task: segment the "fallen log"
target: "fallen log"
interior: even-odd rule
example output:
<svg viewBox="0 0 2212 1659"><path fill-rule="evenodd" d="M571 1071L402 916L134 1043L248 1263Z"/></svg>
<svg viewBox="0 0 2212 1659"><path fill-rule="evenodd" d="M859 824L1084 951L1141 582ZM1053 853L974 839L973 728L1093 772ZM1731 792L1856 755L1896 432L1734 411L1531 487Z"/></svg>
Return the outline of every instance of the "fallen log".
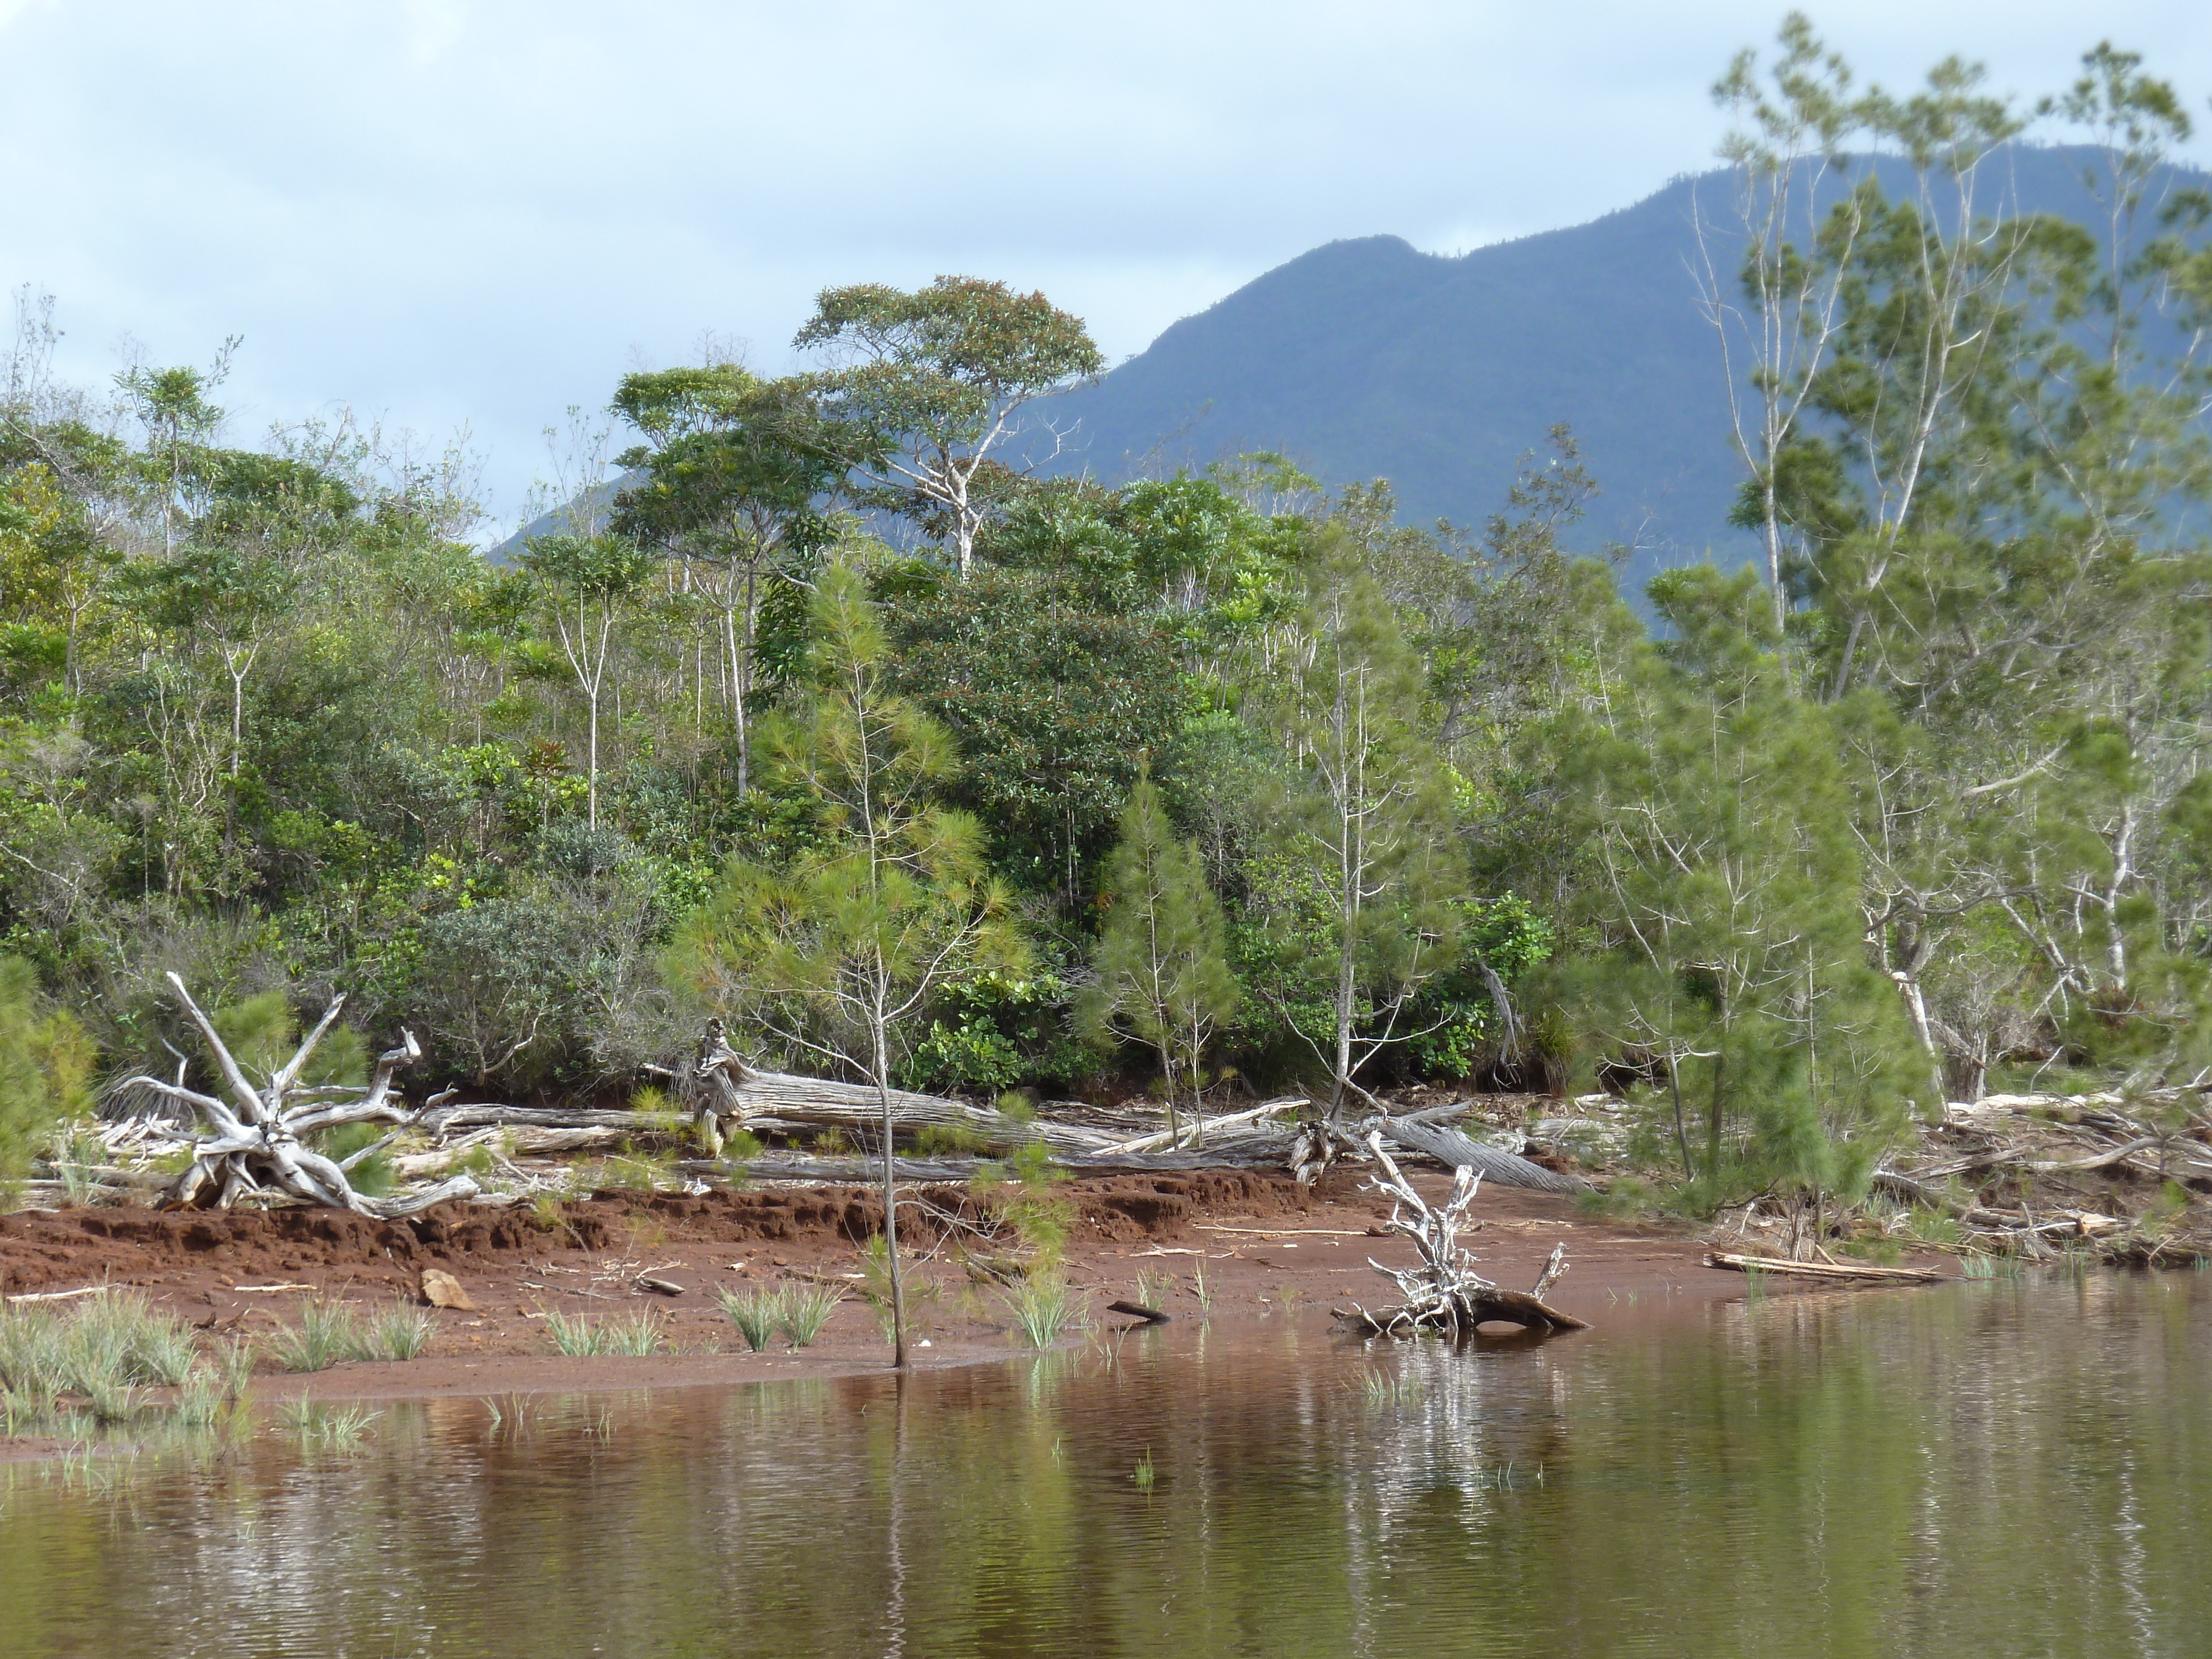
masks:
<svg viewBox="0 0 2212 1659"><path fill-rule="evenodd" d="M1163 1324L1170 1322L1172 1316L1161 1310L1147 1307L1130 1300L1117 1300L1108 1304L1108 1310L1136 1318L1145 1324Z"/></svg>
<svg viewBox="0 0 2212 1659"><path fill-rule="evenodd" d="M1780 1275L1837 1281L1911 1283L1937 1283L1954 1276L1927 1269L1881 1267L1869 1264L1807 1262L1714 1251L1705 1258L1705 1266L1745 1272L1765 1272Z"/></svg>
<svg viewBox="0 0 2212 1659"><path fill-rule="evenodd" d="M1246 1126L1294 1110L1306 1103L1304 1097L1290 1097L1267 1102L1255 1108L1185 1125L1177 1130L1165 1130L1098 1148L1102 1155L1127 1154L1178 1149L1186 1136L1192 1148L1204 1148L1211 1135L1232 1127Z"/></svg>
<svg viewBox="0 0 2212 1659"><path fill-rule="evenodd" d="M1175 1173L1226 1169L1276 1169L1281 1165L1283 1138L1276 1137L1263 1145L1194 1152L1126 1154L1073 1154L1054 1158L1054 1164L1078 1176ZM676 1166L681 1173L704 1177L839 1182L880 1180L884 1164L879 1157L805 1155L777 1152L740 1160L685 1159ZM980 1157L913 1158L894 1158L895 1178L939 1182L966 1182L1003 1167L1000 1161Z"/></svg>
<svg viewBox="0 0 2212 1659"><path fill-rule="evenodd" d="M2038 1234L2047 1232L2095 1237L2124 1225L2118 1218L2077 1209L2054 1209L2041 1221L2025 1211L2005 1210L1956 1199L1942 1189L1899 1171L1876 1170L1872 1182L1878 1188L1950 1215L1970 1228L1986 1232Z"/></svg>
<svg viewBox="0 0 2212 1659"><path fill-rule="evenodd" d="M759 1070L748 1066L729 1044L720 1021L709 1020L695 1060L677 1078L680 1092L690 1097L701 1140L710 1152L718 1152L728 1132L769 1118L782 1125L879 1133L884 1115L883 1099L872 1085ZM1108 1132L1042 1119L1023 1119L951 1098L892 1089L888 1091L894 1134L914 1133L933 1127L967 1132L991 1152L1006 1152L1040 1140L1054 1153L1097 1152L1113 1146L1120 1137Z"/></svg>
<svg viewBox="0 0 2212 1659"><path fill-rule="evenodd" d="M447 1106L423 1113L418 1121L420 1127L439 1139L457 1130L500 1127L523 1127L556 1129L611 1129L641 1133L668 1130L668 1120L635 1111L529 1108L484 1103Z"/></svg>
<svg viewBox="0 0 2212 1659"><path fill-rule="evenodd" d="M1591 1183L1581 1177L1552 1170L1514 1153L1482 1146L1457 1129L1404 1117L1384 1116L1378 1121L1383 1133L1401 1148L1425 1153L1453 1168L1470 1170L1495 1184L1535 1190L1577 1194L1590 1189Z"/></svg>

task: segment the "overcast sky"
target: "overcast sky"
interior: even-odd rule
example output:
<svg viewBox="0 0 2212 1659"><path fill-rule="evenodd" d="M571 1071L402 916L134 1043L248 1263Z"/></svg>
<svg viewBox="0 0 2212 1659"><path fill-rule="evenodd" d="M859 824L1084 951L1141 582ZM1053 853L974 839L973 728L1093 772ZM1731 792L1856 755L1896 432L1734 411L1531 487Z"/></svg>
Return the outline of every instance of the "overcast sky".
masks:
<svg viewBox="0 0 2212 1659"><path fill-rule="evenodd" d="M104 380L134 339L152 362L206 362L229 333L245 337L228 387L232 441L337 404L439 439L467 424L501 516L512 517L544 465L541 428L572 404L599 406L626 368L693 360L702 332L744 342L755 367L775 371L821 286L868 279L915 285L942 271L1000 276L1083 314L1113 362L1266 270L1329 239L1388 232L1443 252L1589 219L1709 163L1721 126L1705 91L1735 47L1770 39L1784 8L1692 0L1133 3L562 3L0 0L0 280L55 295L67 373ZM2212 6L2197 0L2061 4L2008 0L1852 0L1812 14L1865 76L1902 86L1951 51L1985 60L1997 87L2033 94L2063 82L2098 37L2143 52L2212 128Z"/></svg>

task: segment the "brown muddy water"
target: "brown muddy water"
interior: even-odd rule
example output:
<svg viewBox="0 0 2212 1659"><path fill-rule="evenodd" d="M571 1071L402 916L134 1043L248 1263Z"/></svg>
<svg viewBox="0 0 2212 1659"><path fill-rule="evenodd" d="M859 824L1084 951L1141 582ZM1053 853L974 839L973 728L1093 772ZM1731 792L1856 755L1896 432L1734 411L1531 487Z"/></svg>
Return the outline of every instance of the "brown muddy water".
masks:
<svg viewBox="0 0 2212 1659"><path fill-rule="evenodd" d="M2212 1272L2154 1276L2055 1275L1913 1291L1783 1296L1686 1309L1620 1306L1599 1330L1539 1346L1347 1345L1315 1313L1168 1329L1003 1364L874 1379L380 1407L360 1449L307 1451L274 1429L222 1450L0 1468L0 1654L13 1656L1922 1656L2212 1655Z"/></svg>

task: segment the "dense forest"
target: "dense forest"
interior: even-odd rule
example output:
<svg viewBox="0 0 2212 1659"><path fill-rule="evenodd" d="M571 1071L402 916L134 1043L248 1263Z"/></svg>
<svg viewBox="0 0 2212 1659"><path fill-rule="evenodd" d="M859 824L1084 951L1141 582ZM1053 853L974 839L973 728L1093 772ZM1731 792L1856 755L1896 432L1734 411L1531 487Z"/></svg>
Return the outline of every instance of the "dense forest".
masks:
<svg viewBox="0 0 2212 1659"><path fill-rule="evenodd" d="M1647 1104L1654 1152L1694 1194L1775 1182L1850 1192L1911 1115L2032 1074L2147 1088L2200 1073L2212 953L2212 560L2206 555L2212 199L2173 187L2166 157L2191 131L2181 98L2109 46L2040 104L1998 98L1955 61L1905 96L1863 89L1797 19L1723 79L1741 267L1712 273L1713 372L1731 386L1753 566L1668 570L1632 606L1607 560L1571 556L1561 540L1597 490L1565 429L1530 432L1530 459L1480 527L1404 525L1383 481L1327 493L1278 456L1104 488L1011 465L1063 392L1103 367L1082 324L1042 297L973 277L825 291L785 378L724 362L631 374L562 434L550 516L507 562L485 557L466 462L330 420L234 447L221 406L226 366L131 368L102 388L56 383L50 307L26 292L0 405L0 1176L128 1075L173 1073L189 1046L163 975L179 974L247 1053L347 994L342 1067L410 1026L429 1057L415 1082L493 1099L630 1094L719 1012L741 1046L783 1065L985 1095L1152 1091L1171 1112L1251 1087L1301 1086L1334 1113L1413 1076L1545 1091L1604 1085ZM2013 210L2004 183L2011 147L2057 136L2094 147L2094 223Z"/></svg>

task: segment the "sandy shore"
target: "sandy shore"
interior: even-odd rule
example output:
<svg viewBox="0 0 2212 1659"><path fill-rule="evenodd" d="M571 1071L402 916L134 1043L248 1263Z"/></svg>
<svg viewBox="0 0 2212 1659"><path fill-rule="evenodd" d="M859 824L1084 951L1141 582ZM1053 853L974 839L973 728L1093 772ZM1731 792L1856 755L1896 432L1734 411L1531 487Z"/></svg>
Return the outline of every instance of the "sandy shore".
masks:
<svg viewBox="0 0 2212 1659"><path fill-rule="evenodd" d="M567 1206L552 1231L526 1212L455 1205L410 1222L385 1223L324 1211L185 1215L116 1209L23 1212L0 1218L0 1290L15 1296L106 1284L131 1286L213 1335L273 1333L305 1297L331 1297L366 1308L417 1296L423 1269L435 1267L460 1281L475 1309L441 1310L428 1352L411 1362L344 1362L312 1376L263 1371L256 1396L423 1397L712 1384L880 1370L890 1352L876 1310L859 1293L873 1200L864 1188L775 1188L706 1195L607 1194ZM1126 1322L1106 1304L1143 1296L1178 1321L1325 1311L1352 1300L1381 1306L1392 1291L1367 1262L1409 1263L1412 1247L1378 1226L1387 1210L1340 1171L1313 1190L1270 1174L1210 1173L1073 1182L1058 1189L1075 1210L1066 1254L1070 1278L1098 1325ZM1719 1301L1744 1294L1741 1276L1702 1265L1707 1245L1687 1227L1593 1220L1560 1196L1492 1187L1478 1198L1469 1243L1488 1278L1525 1287L1557 1243L1565 1242L1571 1269L1549 1299L1596 1325L1626 1303ZM915 1362L933 1367L1003 1357L1020 1346L998 1287L963 1267L953 1240L924 1236L908 1270ZM714 1295L793 1279L847 1286L853 1291L810 1348L749 1352ZM666 1352L649 1358L571 1358L552 1352L545 1314L628 1316L647 1308L666 1320ZM1444 1177L1421 1176L1424 1193L1443 1194ZM674 1296L639 1285L641 1276L680 1289Z"/></svg>

